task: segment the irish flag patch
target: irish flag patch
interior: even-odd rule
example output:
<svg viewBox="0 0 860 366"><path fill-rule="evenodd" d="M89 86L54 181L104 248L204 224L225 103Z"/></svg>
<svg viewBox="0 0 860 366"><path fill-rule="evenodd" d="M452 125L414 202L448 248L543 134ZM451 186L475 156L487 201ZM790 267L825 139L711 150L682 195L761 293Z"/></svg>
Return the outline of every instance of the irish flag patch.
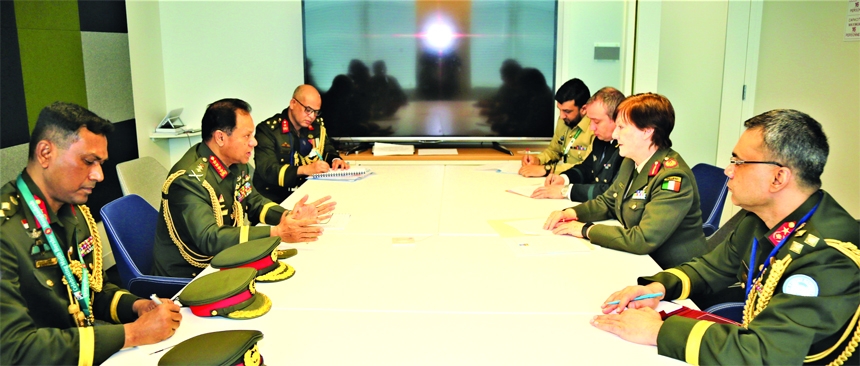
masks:
<svg viewBox="0 0 860 366"><path fill-rule="evenodd" d="M676 192L679 192L681 187L682 177L673 176L665 179L661 186L662 190L668 190Z"/></svg>

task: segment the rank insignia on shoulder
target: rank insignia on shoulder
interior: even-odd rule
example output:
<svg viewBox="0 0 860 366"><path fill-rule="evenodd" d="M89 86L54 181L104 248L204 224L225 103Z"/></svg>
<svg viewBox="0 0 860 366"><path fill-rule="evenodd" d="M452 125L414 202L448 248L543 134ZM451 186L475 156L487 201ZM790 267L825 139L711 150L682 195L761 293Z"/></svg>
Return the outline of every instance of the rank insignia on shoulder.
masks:
<svg viewBox="0 0 860 366"><path fill-rule="evenodd" d="M653 163L648 175L650 177L656 176L660 169L662 165L662 163L658 160Z"/></svg>
<svg viewBox="0 0 860 366"><path fill-rule="evenodd" d="M666 157L665 160L664 166L667 168L674 168L678 166L678 162L674 158Z"/></svg>
<svg viewBox="0 0 860 366"><path fill-rule="evenodd" d="M682 179L681 177L673 176L671 177L667 177L663 182L661 188L663 190L667 190L675 192L679 192L681 187Z"/></svg>
<svg viewBox="0 0 860 366"><path fill-rule="evenodd" d="M810 234L804 239L804 243L812 247L815 247L819 241L819 238L814 235Z"/></svg>
<svg viewBox="0 0 860 366"><path fill-rule="evenodd" d="M790 251L791 251L797 254L801 254L801 250L802 252L804 245L799 242L793 242L790 247Z"/></svg>

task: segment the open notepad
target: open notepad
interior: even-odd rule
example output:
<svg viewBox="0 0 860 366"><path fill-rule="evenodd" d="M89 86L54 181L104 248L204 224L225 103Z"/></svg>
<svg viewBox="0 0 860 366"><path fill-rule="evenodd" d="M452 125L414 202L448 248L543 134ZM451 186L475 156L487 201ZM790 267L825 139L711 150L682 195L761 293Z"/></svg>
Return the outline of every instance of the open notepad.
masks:
<svg viewBox="0 0 860 366"><path fill-rule="evenodd" d="M307 178L310 180L320 180L343 181L354 181L362 179L372 174L372 170L361 167L357 167L344 170L334 170L324 173L316 174Z"/></svg>

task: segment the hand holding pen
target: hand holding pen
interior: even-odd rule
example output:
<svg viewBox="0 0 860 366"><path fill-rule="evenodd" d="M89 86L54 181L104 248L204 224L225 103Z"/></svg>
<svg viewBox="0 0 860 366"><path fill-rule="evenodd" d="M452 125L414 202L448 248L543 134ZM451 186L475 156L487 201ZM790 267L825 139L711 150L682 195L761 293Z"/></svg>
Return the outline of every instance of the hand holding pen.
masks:
<svg viewBox="0 0 860 366"><path fill-rule="evenodd" d="M566 209L562 211L553 211L549 216L545 222L543 228L545 230L551 230L555 229L558 225L564 223L577 220L576 212L572 209Z"/></svg>
<svg viewBox="0 0 860 366"><path fill-rule="evenodd" d="M665 288L661 283L654 282L644 286L629 286L609 296L606 301L601 307L604 314L615 312L623 312L625 309L656 308L662 298L664 298Z"/></svg>

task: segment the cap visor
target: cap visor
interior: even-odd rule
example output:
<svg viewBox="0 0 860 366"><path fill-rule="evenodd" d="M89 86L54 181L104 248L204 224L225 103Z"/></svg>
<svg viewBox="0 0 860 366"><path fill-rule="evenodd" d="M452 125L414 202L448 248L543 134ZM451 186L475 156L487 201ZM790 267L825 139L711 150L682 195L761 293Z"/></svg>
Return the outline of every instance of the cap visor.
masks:
<svg viewBox="0 0 860 366"><path fill-rule="evenodd" d="M278 267L267 273L260 275L256 277L257 282L276 282L285 280L291 277L295 274L294 268L288 264L280 261Z"/></svg>
<svg viewBox="0 0 860 366"><path fill-rule="evenodd" d="M272 308L272 303L268 296L257 291L253 296L253 302L248 306L243 309L234 311L226 315L227 318L236 319L250 319L259 317L267 313Z"/></svg>

